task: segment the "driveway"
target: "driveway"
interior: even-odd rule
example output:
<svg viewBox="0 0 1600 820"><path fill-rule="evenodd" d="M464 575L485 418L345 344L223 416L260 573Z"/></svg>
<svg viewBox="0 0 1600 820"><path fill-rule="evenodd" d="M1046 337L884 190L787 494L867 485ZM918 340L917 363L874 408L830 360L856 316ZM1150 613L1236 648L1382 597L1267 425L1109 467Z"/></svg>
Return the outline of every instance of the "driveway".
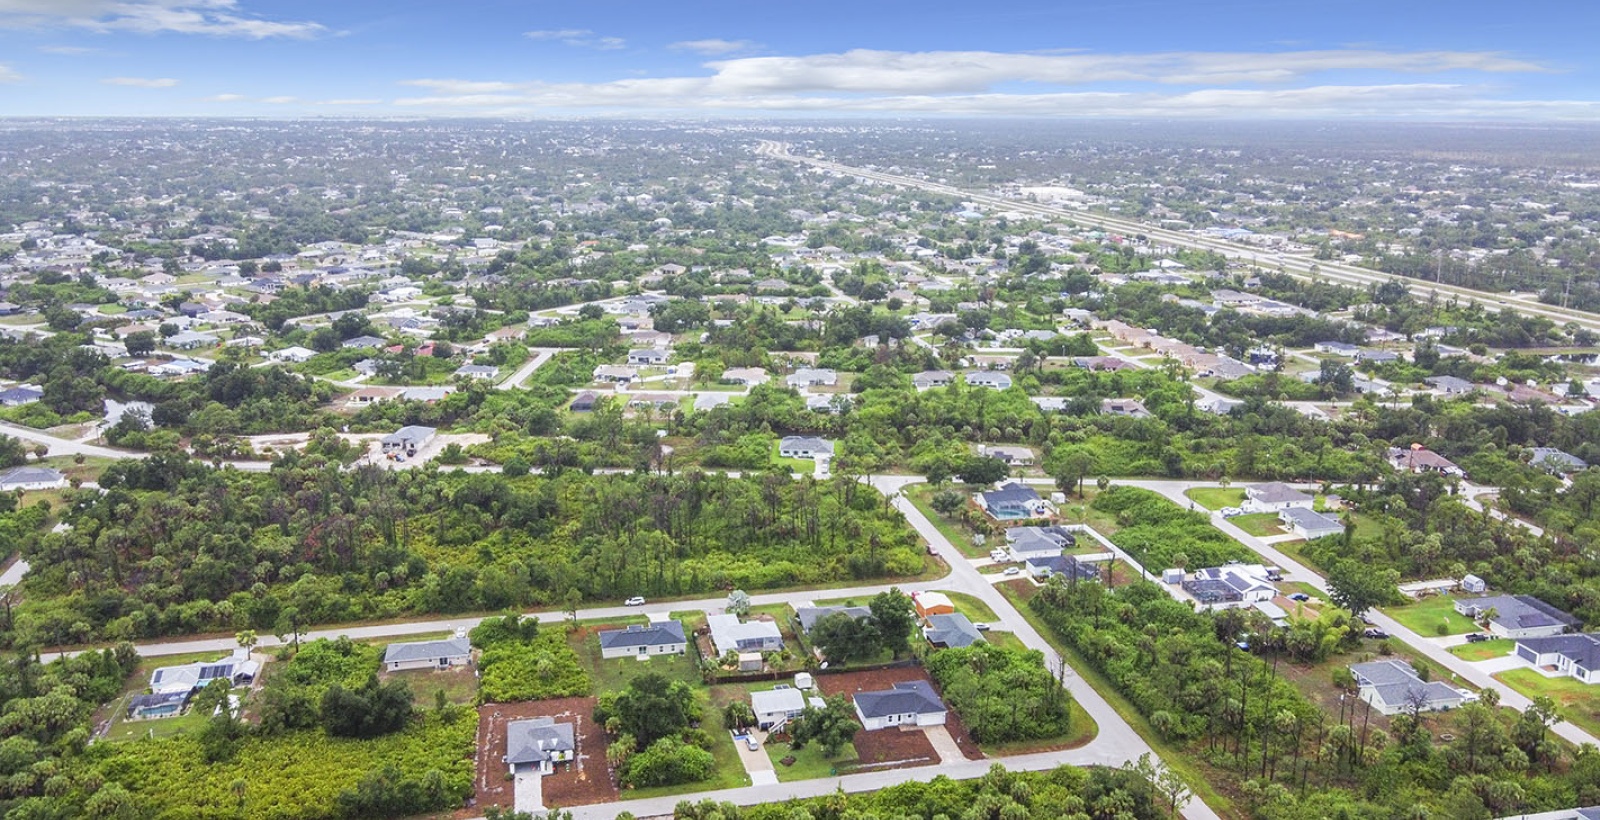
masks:
<svg viewBox="0 0 1600 820"><path fill-rule="evenodd" d="M754 786L775 785L778 781L772 759L764 749L751 750L743 740L731 740L737 749L741 761ZM763 746L767 741L766 733L760 733L759 740Z"/></svg>
<svg viewBox="0 0 1600 820"><path fill-rule="evenodd" d="M542 803L542 776L537 773L520 773L514 776L514 808L516 812L534 813L542 811L546 808Z"/></svg>
<svg viewBox="0 0 1600 820"><path fill-rule="evenodd" d="M1471 665L1480 672L1491 675L1514 669L1525 668L1531 668L1538 669L1514 654L1509 654L1493 658L1487 660L1472 662Z"/></svg>
<svg viewBox="0 0 1600 820"><path fill-rule="evenodd" d="M921 728L932 745L941 763L966 761L966 759L946 725L941 724Z"/></svg>

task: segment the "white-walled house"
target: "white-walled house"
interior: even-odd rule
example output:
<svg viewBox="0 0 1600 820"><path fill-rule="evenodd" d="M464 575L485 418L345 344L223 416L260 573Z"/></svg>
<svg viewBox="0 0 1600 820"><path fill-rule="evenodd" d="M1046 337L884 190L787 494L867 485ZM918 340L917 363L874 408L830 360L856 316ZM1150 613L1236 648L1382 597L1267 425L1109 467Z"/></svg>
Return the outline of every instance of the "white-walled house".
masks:
<svg viewBox="0 0 1600 820"><path fill-rule="evenodd" d="M942 725L946 721L947 709L930 684L924 681L911 681L895 684L888 690L857 693L853 699L859 721L866 730L874 730L905 725L925 726Z"/></svg>
<svg viewBox="0 0 1600 820"><path fill-rule="evenodd" d="M600 631L598 635L603 658L644 657L668 654L684 654L687 646L686 634L680 621L670 620L643 625L630 625L623 629Z"/></svg>
<svg viewBox="0 0 1600 820"><path fill-rule="evenodd" d="M1572 677L1585 684L1600 684L1600 633L1587 633L1518 639L1514 648L1515 655L1536 667L1553 667L1558 673Z"/></svg>
<svg viewBox="0 0 1600 820"><path fill-rule="evenodd" d="M779 455L786 458L815 459L820 456L831 457L834 453L834 443L821 438L812 436L786 436L781 439L779 445Z"/></svg>
<svg viewBox="0 0 1600 820"><path fill-rule="evenodd" d="M389 671L396 671L416 669L443 669L467 664L470 660L471 648L469 640L463 636L449 639L432 641L391 643L386 648L383 661L384 668Z"/></svg>

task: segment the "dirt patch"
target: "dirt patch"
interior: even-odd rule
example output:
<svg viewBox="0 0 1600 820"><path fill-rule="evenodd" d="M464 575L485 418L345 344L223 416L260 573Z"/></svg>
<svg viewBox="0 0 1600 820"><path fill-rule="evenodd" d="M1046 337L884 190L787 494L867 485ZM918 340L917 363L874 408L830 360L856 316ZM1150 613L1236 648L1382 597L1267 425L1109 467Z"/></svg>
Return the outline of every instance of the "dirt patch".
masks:
<svg viewBox="0 0 1600 820"><path fill-rule="evenodd" d="M906 732L892 729L857 732L854 744L858 752L860 766L873 768L902 768L932 764L939 759L932 746L921 731ZM932 682L923 668L915 666L901 668L832 674L820 674L815 677L818 687L824 694L850 697L859 692L888 689L896 683L916 681ZM970 760L983 759L983 755L954 710L949 710L945 725L964 756Z"/></svg>
<svg viewBox="0 0 1600 820"><path fill-rule="evenodd" d="M475 803L462 817L481 817L483 807L494 806L510 810L514 803L514 789L502 758L506 752L506 724L511 721L539 717L551 717L575 724L576 756L574 761L558 765L554 773L542 779L544 805L566 807L614 801L619 795L605 756L606 742L603 731L593 720L596 697L556 699L508 704L488 704L480 707L475 780Z"/></svg>

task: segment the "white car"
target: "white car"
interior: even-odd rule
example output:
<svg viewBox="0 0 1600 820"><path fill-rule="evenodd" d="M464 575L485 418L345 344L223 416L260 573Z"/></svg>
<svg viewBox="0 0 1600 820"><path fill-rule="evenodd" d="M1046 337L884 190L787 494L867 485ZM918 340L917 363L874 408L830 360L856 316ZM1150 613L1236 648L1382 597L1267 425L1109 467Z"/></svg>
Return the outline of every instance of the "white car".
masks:
<svg viewBox="0 0 1600 820"><path fill-rule="evenodd" d="M1020 574L1021 570L1019 567L1013 566L1004 570L1003 575L1012 576Z"/></svg>
<svg viewBox="0 0 1600 820"><path fill-rule="evenodd" d="M641 596L634 596L625 600L624 605L627 606L644 606L647 600Z"/></svg>

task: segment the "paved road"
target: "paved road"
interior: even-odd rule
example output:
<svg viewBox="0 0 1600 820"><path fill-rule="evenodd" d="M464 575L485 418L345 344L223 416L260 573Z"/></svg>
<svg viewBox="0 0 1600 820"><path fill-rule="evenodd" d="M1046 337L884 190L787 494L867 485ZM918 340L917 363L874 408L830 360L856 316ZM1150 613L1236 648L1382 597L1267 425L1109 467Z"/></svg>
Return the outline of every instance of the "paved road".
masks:
<svg viewBox="0 0 1600 820"><path fill-rule="evenodd" d="M1391 617L1376 610L1367 615L1377 626L1423 655L1445 667L1462 680L1482 689L1493 688L1501 694L1501 705L1523 711L1531 705L1530 699L1492 677L1483 669L1454 655L1434 641L1411 630ZM1285 580L1302 582L1325 593L1329 589L1323 577L1261 539L1251 535L1221 516L1213 514L1212 523L1225 533L1244 544L1281 569ZM1206 482L1147 480L1124 480L1116 483L1142 487L1154 491L1187 508L1191 502L1183 493L1187 489L1218 485ZM1552 732L1574 744L1600 744L1600 739L1569 722L1563 721L1552 726Z"/></svg>
<svg viewBox="0 0 1600 820"><path fill-rule="evenodd" d="M79 441L59 437L41 431L7 422L0 422L0 433L15 438L47 445L51 456L69 456L80 455L116 459L133 458L140 459L149 457L147 453L117 449L89 444Z"/></svg>
<svg viewBox="0 0 1600 820"><path fill-rule="evenodd" d="M534 371L549 361L560 350L555 348L529 348L535 353L534 357L497 386L499 390L508 390L519 388L531 376Z"/></svg>

